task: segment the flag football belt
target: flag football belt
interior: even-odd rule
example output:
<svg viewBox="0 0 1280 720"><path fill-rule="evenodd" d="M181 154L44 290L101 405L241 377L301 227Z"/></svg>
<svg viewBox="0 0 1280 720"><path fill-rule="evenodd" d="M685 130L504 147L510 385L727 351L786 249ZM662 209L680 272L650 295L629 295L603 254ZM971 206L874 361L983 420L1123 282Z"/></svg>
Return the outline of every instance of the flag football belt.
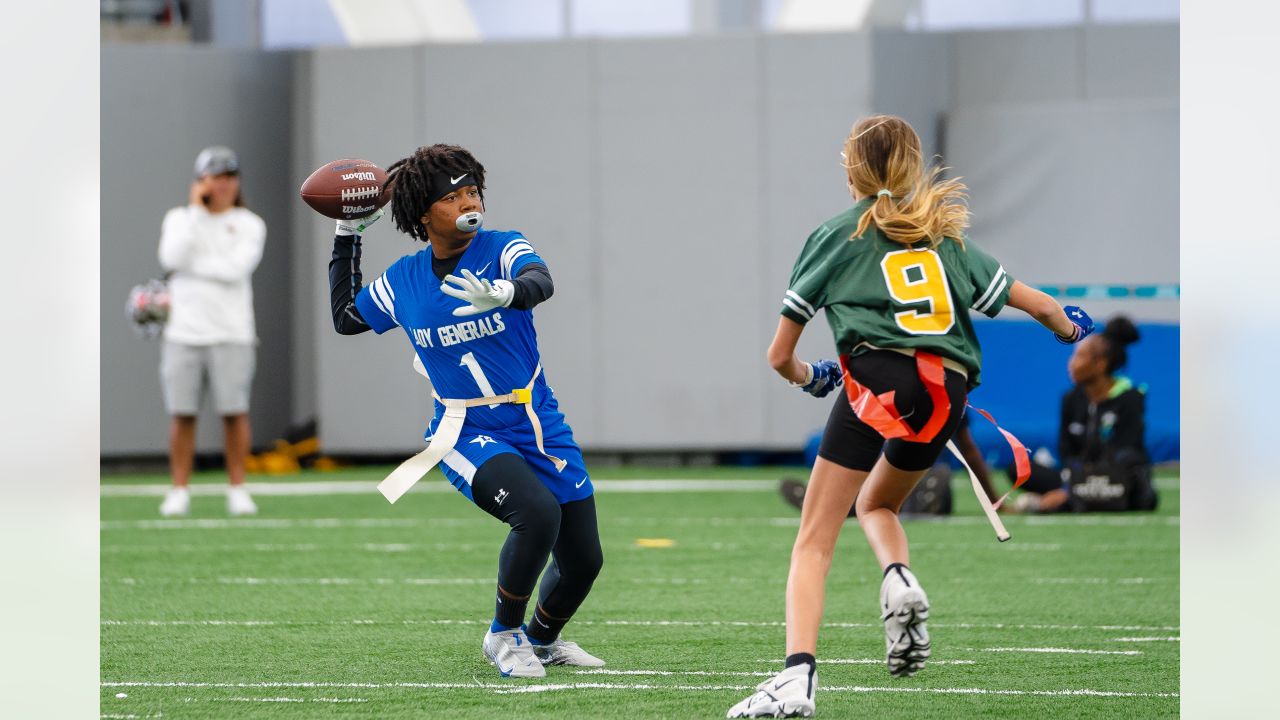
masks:
<svg viewBox="0 0 1280 720"><path fill-rule="evenodd" d="M927 444L935 439L950 415L951 403L945 387L945 372L944 359L935 354L923 351L914 351L917 372L933 404L932 414L919 431L913 431L897 411L894 401L895 390L877 394L855 380L849 370L848 356L839 356L846 395L857 417L887 439L894 439ZM1008 496L1008 492L994 503L990 501L976 475L952 441L948 439L946 446L966 469L979 502L1001 541L1008 540L1010 536L997 514L997 510ZM1009 444L1013 454L1016 470L1016 480L1010 492L1024 484L1030 476L1030 460L1026 448L1014 435L998 425L993 416L986 411L967 403L967 407L973 409L995 426Z"/></svg>
<svg viewBox="0 0 1280 720"><path fill-rule="evenodd" d="M405 461L378 484L377 488L389 502L394 503L454 449L465 421L467 408L485 405L494 406L501 404L523 404L533 428L538 450L551 461L559 473L567 465L566 461L548 454L545 449L541 424L532 404L532 389L542 370L539 363L527 386L502 395L465 399L441 398L433 391L433 398L444 406L444 412L426 449ZM429 378L419 358L414 355L414 369L425 377Z"/></svg>

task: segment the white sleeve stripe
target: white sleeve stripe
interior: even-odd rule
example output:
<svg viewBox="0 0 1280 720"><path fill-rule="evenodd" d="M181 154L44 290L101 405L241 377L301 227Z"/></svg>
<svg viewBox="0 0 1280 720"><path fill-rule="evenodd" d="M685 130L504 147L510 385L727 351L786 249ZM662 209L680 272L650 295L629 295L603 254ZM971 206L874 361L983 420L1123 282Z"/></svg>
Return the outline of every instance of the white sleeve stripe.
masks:
<svg viewBox="0 0 1280 720"><path fill-rule="evenodd" d="M524 255L530 255L535 253L530 247L519 251L514 254L504 263L503 270L503 274L510 280L511 269L514 264L515 260Z"/></svg>
<svg viewBox="0 0 1280 720"><path fill-rule="evenodd" d="M372 284L369 288L370 290L370 297L380 311L384 313L384 315L389 315L378 294L375 288Z"/></svg>
<svg viewBox="0 0 1280 720"><path fill-rule="evenodd" d="M511 241L503 250L500 256L500 262L502 270L502 275L510 279L510 270L516 257L525 252L533 252L532 247L525 238L520 237Z"/></svg>
<svg viewBox="0 0 1280 720"><path fill-rule="evenodd" d="M1004 267L1000 266L991 281L988 287L982 296L971 306L975 309L979 309L978 307L987 301L993 292L1000 280L1005 277L1005 272Z"/></svg>
<svg viewBox="0 0 1280 720"><path fill-rule="evenodd" d="M381 276L373 282L371 295L382 311L390 317L398 325L399 323L395 313L394 302L389 290L389 284L385 280L385 276Z"/></svg>
<svg viewBox="0 0 1280 720"><path fill-rule="evenodd" d="M1002 279L1000 284L992 294L990 299L983 305L976 310L984 313L993 306L995 302L1000 296L1008 283L1007 277Z"/></svg>
<svg viewBox="0 0 1280 720"><path fill-rule="evenodd" d="M812 315L799 306L788 297L784 297L783 300L784 304L795 312L808 320L812 320Z"/></svg>
<svg viewBox="0 0 1280 720"><path fill-rule="evenodd" d="M525 238L521 237L513 240L506 245L501 253L502 262L505 264L515 249L523 247L533 250L531 246Z"/></svg>
<svg viewBox="0 0 1280 720"><path fill-rule="evenodd" d="M501 257L501 262L503 266L509 268L516 257L521 254L534 252L532 247L526 243L522 243L514 246L504 251Z"/></svg>
<svg viewBox="0 0 1280 720"><path fill-rule="evenodd" d="M813 306L797 293L789 289L788 288L786 295L804 306L808 311L808 315L813 315L816 311Z"/></svg>

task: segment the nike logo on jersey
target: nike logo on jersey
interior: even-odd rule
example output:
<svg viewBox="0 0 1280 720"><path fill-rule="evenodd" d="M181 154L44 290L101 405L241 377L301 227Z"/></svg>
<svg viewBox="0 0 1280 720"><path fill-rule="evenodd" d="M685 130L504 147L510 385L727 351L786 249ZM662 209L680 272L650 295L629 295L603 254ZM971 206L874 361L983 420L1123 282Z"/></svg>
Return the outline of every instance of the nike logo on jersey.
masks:
<svg viewBox="0 0 1280 720"><path fill-rule="evenodd" d="M575 489L580 488L584 485L588 478L584 476L579 482L575 484Z"/></svg>
<svg viewBox="0 0 1280 720"><path fill-rule="evenodd" d="M492 262L491 260L490 263L488 263L477 271L476 271L475 275L480 276L491 266Z"/></svg>
<svg viewBox="0 0 1280 720"><path fill-rule="evenodd" d="M450 183L455 185L469 173L465 173L455 178L450 177Z"/></svg>

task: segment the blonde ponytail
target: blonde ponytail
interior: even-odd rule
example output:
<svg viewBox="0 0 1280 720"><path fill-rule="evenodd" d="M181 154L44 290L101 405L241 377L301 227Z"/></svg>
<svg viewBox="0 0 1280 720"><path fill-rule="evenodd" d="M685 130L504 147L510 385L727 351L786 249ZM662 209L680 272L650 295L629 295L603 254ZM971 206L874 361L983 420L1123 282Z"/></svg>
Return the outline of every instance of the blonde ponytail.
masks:
<svg viewBox="0 0 1280 720"><path fill-rule="evenodd" d="M846 142L843 153L851 191L860 196L876 196L871 207L864 212L851 239L862 237L872 222L889 240L908 245L927 239L931 247L936 247L947 237L961 243L969 221L969 212L965 202L967 188L958 178L946 180L939 178L945 169L939 166L924 171L919 137L907 122L894 116L873 116L857 122Z"/></svg>

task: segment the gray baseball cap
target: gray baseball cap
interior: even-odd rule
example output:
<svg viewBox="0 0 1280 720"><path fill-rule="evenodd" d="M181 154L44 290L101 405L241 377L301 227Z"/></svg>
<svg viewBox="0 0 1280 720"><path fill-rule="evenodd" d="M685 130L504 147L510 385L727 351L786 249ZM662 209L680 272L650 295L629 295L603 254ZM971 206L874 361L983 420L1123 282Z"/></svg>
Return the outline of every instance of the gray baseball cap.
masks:
<svg viewBox="0 0 1280 720"><path fill-rule="evenodd" d="M210 146L201 151L194 164L194 173L197 178L205 176L239 172L239 165L237 156L231 149L224 146Z"/></svg>

